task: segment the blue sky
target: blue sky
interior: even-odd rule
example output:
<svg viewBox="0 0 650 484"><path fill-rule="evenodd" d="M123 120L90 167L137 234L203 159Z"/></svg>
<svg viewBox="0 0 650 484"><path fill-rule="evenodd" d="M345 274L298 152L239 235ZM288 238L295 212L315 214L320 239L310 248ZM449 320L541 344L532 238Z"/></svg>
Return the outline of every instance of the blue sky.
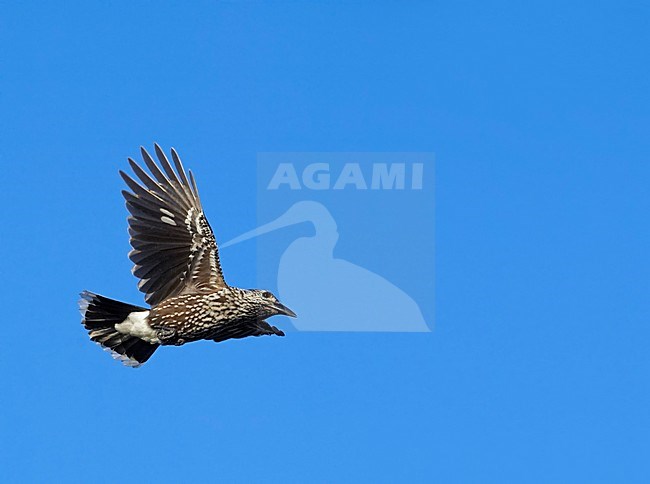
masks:
<svg viewBox="0 0 650 484"><path fill-rule="evenodd" d="M0 421L0 470L6 481L88 481L359 482L648 482L650 330L648 323L649 98L649 8L639 2L548 2L541 4L466 2L443 5L426 2L124 2L117 4L3 2L0 24L0 170L3 262ZM202 343L159 352L141 370L124 369L87 341L76 308L77 293L85 288L140 305L143 300L131 275L119 169L153 141L176 148L197 174L206 210L220 240L228 240L256 226L256 157L258 152L317 151L419 151L436 153L435 332L424 334L291 333L286 337L216 344ZM254 286L256 271L253 246L222 255L228 280L244 287Z"/></svg>

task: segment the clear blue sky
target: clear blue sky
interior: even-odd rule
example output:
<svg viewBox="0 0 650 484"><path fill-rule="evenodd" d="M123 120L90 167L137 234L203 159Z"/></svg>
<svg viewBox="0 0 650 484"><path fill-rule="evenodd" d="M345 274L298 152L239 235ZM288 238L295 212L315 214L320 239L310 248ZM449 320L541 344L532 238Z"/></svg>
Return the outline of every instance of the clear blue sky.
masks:
<svg viewBox="0 0 650 484"><path fill-rule="evenodd" d="M650 179L649 89L650 10L639 2L543 2L537 6L479 1L436 6L431 2L234 2L122 2L118 4L3 2L0 17L0 207L2 219L2 320L0 416L0 472L6 481L124 482L220 480L224 482L649 482L650 372L648 183ZM143 301L131 274L119 169L153 141L177 148L198 174L205 207L221 241L235 237L256 225L256 153L279 151L431 151L436 153L436 331L426 334L303 333L219 345L204 343L158 353L140 370L125 369L90 344L78 321L77 292L86 288L141 305ZM223 254L228 280L246 287L255 281L255 264L246 249Z"/></svg>

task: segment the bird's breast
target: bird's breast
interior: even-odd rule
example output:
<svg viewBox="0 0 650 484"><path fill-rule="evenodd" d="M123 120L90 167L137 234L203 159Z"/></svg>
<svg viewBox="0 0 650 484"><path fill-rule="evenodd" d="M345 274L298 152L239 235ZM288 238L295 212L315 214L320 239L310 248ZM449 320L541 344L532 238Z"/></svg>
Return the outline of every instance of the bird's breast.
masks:
<svg viewBox="0 0 650 484"><path fill-rule="evenodd" d="M164 301L152 309L149 318L149 325L159 332L161 341L165 344L178 344L179 340L186 342L204 339L212 333L215 327L222 323L228 316L228 312L222 303L218 302L216 298L201 294L202 295L183 295L173 298Z"/></svg>

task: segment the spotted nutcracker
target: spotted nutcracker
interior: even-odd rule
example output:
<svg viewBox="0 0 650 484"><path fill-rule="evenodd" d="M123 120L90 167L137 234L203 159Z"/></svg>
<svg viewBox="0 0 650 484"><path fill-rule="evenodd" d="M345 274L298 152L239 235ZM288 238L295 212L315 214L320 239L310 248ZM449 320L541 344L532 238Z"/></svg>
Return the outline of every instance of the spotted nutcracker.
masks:
<svg viewBox="0 0 650 484"><path fill-rule="evenodd" d="M231 287L224 281L214 234L203 212L195 179L190 170L188 179L177 152L172 148L171 153L175 171L160 147L156 143L155 150L160 167L145 149L141 148L142 156L150 174L129 158L130 165L142 185L120 170L121 175L131 191L122 191L130 215L128 219L131 250L129 257L134 264L133 274L141 280L138 285L151 309L120 302L83 290L79 303L83 324L90 337L127 366L138 367L148 360L159 346L179 345L198 340L212 340L218 342L233 338L267 335L285 336L283 332L264 320L274 315L297 316L269 291Z"/></svg>

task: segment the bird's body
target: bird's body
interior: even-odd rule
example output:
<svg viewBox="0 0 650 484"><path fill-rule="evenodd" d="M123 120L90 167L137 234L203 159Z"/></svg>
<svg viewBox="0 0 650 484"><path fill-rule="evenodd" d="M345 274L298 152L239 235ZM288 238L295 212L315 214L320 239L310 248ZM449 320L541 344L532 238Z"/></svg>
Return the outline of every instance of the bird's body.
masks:
<svg viewBox="0 0 650 484"><path fill-rule="evenodd" d="M293 312L284 306L269 291L241 289L226 284L221 269L216 241L202 209L195 181L190 171L189 181L178 156L172 148L175 171L157 144L156 151L162 170L142 147L142 156L153 177L129 158L131 166L143 185L139 184L125 173L120 172L132 192L123 191L127 207L131 215L128 220L132 248L129 256L135 265L132 273L140 278L139 288L146 294L145 299L152 307L148 309L119 302L85 291L81 293L80 307L83 318L82 322L89 333L90 338L112 352L114 356L129 366L140 366L161 345L179 346L192 341L205 340L221 341L249 336L272 335L284 336L283 332L267 323L264 319L279 314L295 317Z"/></svg>
<svg viewBox="0 0 650 484"><path fill-rule="evenodd" d="M149 325L157 334L161 344L166 345L181 345L188 342L203 340L214 340L221 341L226 339L247 336L252 333L285 335L281 331L265 322L264 318L272 315L260 312L250 303L248 295L243 289L228 287L214 292L187 294L167 299L152 309L148 316Z"/></svg>

